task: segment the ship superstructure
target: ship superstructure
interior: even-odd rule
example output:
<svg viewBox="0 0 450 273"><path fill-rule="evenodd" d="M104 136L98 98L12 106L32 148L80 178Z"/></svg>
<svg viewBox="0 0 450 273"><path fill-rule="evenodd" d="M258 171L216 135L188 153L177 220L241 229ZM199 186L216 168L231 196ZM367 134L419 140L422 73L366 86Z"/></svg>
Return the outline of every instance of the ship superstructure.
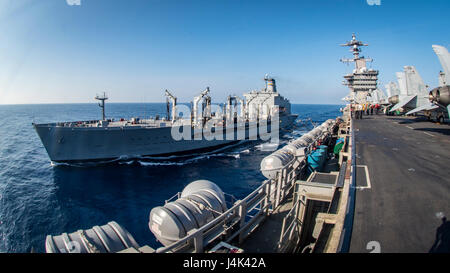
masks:
<svg viewBox="0 0 450 273"><path fill-rule="evenodd" d="M247 107L248 118L254 119L258 117L258 116L264 119L274 114L273 112L274 108L271 106L278 106L280 115L290 115L291 111L290 107L291 107L289 100L288 100L282 96L277 92L275 79L265 76L266 87L260 91L253 91L249 93L245 93L244 95Z"/></svg>
<svg viewBox="0 0 450 273"><path fill-rule="evenodd" d="M355 66L353 73L345 75L343 84L348 86L350 89L350 94L349 96L353 102L363 104L367 103L367 97L370 96L373 91L377 89L378 71L367 67L367 62L371 62L374 60L360 55L362 46L367 46L369 45L357 40L355 34L352 35L352 40L340 46L345 46L350 47L350 51L353 55L353 58L349 59L341 59L341 62L347 63L354 62Z"/></svg>

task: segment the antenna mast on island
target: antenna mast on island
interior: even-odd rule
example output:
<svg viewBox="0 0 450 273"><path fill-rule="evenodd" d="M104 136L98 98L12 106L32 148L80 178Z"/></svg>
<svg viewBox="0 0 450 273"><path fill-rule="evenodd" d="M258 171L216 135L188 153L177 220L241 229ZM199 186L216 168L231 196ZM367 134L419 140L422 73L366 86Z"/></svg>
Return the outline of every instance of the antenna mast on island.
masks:
<svg viewBox="0 0 450 273"><path fill-rule="evenodd" d="M341 46L345 46L350 47L350 52L353 54L354 58L350 59L341 59L341 62L346 63L355 62L355 68L358 69L365 68L366 66L366 62L373 62L373 59L369 58L363 58L365 57L358 55L362 52L361 51L360 47L364 46L368 46L369 45L357 40L354 32L352 35L352 40L344 44L341 44Z"/></svg>
<svg viewBox="0 0 450 273"><path fill-rule="evenodd" d="M98 105L102 108L102 120L105 120L105 100L109 99L108 98L106 95L105 91L102 96L96 95L95 99L101 101Z"/></svg>

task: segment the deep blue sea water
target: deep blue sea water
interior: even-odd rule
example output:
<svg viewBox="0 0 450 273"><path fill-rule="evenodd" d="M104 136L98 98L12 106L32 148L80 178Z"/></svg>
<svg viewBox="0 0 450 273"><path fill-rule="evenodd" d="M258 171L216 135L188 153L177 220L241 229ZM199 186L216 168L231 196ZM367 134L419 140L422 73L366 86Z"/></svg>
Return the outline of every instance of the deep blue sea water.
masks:
<svg viewBox="0 0 450 273"><path fill-rule="evenodd" d="M63 121L92 120L100 118L100 110L97 104L52 104L50 105L0 105L0 252L30 252L32 248L38 252L45 252L45 235L58 235L64 232L73 232L79 229L88 229L95 225L102 225L113 220L125 227L141 245L148 244L155 247L159 246L148 227L148 218L150 210L156 206L163 205L164 201L183 189L188 183L198 179L207 179L216 183L226 192L240 198L245 196L258 186L265 179L259 170L261 160L270 153L260 149L262 143L249 143L208 155L198 155L187 159L151 161L129 160L94 166L70 166L62 165L52 166L45 150L32 126L32 122L41 123ZM292 113L300 114L294 130L282 137L282 143L298 137L313 128L311 122L320 123L330 118L335 118L340 115L339 105L292 105ZM111 118L145 117L159 115L163 116L165 112L165 104L151 103L109 103L106 109L107 116Z"/></svg>

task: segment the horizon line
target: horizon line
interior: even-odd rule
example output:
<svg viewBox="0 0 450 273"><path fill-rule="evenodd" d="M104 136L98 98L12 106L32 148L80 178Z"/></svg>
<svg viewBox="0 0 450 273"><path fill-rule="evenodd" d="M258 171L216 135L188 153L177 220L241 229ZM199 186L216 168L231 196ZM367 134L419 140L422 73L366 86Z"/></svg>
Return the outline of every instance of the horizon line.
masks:
<svg viewBox="0 0 450 273"><path fill-rule="evenodd" d="M64 104L68 105L79 104L97 104L97 102L77 102L73 103L67 102L46 102L42 103L0 103L0 106L4 106L25 105L53 105ZM140 104L153 103L164 104L167 102L110 102L107 104ZM343 104L331 103L301 103L291 102L291 104L304 105L345 105L345 103ZM179 102L179 104L190 104L190 102Z"/></svg>

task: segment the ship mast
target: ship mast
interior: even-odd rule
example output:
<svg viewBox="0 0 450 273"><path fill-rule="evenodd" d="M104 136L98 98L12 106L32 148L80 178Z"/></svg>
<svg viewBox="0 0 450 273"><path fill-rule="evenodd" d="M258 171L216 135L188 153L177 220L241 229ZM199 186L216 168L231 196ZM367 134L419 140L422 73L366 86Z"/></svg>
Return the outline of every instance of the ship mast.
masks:
<svg viewBox="0 0 450 273"><path fill-rule="evenodd" d="M373 59L360 56L362 46L368 46L368 45L356 39L356 36L353 32L352 36L352 40L340 45L343 46L350 47L350 51L353 55L353 58L349 59L344 58L339 61L344 63L348 63L355 62L355 69L352 74L344 75L345 80L342 84L349 86L351 93L349 97L353 98L358 103L367 103L367 96L370 96L370 93L377 88L377 81L378 71L371 69L367 70L367 62L373 62Z"/></svg>
<svg viewBox="0 0 450 273"><path fill-rule="evenodd" d="M355 67L356 69L360 69L364 67L366 67L366 62L373 62L373 59L369 58L364 58L362 55L360 58L359 53L360 55L361 51L360 47L364 46L368 46L368 44L364 44L363 42L356 40L356 36L353 32L352 36L352 40L344 44L340 44L343 46L351 47L350 50L352 53L354 57L353 59L341 59L341 63L342 62L346 63L355 62Z"/></svg>
<svg viewBox="0 0 450 273"><path fill-rule="evenodd" d="M108 98L106 95L105 91L102 96L96 95L95 99L100 101L102 101L98 104L101 109L102 107L102 120L105 120L105 100L109 99Z"/></svg>

